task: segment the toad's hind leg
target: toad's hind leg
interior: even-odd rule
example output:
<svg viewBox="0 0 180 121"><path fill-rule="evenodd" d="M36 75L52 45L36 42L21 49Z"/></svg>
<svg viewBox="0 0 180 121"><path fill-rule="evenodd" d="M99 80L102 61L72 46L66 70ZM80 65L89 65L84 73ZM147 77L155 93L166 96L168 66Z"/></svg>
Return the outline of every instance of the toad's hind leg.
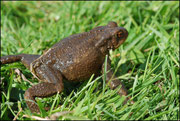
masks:
<svg viewBox="0 0 180 121"><path fill-rule="evenodd" d="M29 108L30 108L31 112L38 112L40 111L38 105L36 103L35 98L37 97L46 98L44 97L49 97L57 93L58 92L62 92L63 88L62 76L60 72L56 70L52 69L51 68L46 66L46 69L42 69L41 73L44 75L46 80L42 80L42 81L46 81L39 84L33 86L26 91L24 97Z"/></svg>
<svg viewBox="0 0 180 121"><path fill-rule="evenodd" d="M18 55L10 55L1 57L0 61L2 65L3 64L5 64L21 61L29 70L30 68L30 64L35 60L41 56L39 55L25 54L20 54Z"/></svg>

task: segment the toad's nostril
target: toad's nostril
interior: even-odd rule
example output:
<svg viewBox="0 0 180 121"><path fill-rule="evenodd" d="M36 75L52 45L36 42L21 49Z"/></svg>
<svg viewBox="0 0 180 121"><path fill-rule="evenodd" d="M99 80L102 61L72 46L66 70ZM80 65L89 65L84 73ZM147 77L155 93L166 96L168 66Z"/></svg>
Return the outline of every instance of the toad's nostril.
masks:
<svg viewBox="0 0 180 121"><path fill-rule="evenodd" d="M128 35L128 31L125 29L123 30L124 32L125 37L129 36Z"/></svg>

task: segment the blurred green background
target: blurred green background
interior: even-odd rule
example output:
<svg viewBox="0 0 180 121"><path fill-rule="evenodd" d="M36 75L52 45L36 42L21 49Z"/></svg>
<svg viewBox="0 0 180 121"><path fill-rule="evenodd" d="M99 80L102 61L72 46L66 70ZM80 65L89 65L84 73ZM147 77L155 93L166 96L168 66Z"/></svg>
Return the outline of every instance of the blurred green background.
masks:
<svg viewBox="0 0 180 121"><path fill-rule="evenodd" d="M177 119L179 112L179 103L178 99L179 83L179 76L178 72L179 68L179 1L166 2L160 1L156 2L144 1L137 2L127 1L106 1L100 2L96 1L80 2L70 1L52 2L48 1L44 2L29 2L15 1L11 2L3 1L1 4L1 56L23 53L34 54L42 54L44 50L49 48L60 40L73 34L88 31L97 26L107 25L108 21L114 21L128 30L129 34L128 38L123 45L113 52L109 51L112 62L112 68L116 71L116 76L122 80L128 89L129 94L131 95L136 103L133 105L123 105L120 96L107 87L105 95L101 96L103 83L101 79L96 80L94 79L85 82L80 87L70 94L66 93L58 94L54 98L44 99L42 105L47 102L55 107L55 110L48 112L44 112L35 115L44 118L50 116L55 112L70 111L75 111L59 117L59 119L94 119L98 120L115 119L132 120L137 119L162 120ZM18 114L17 119L34 119L26 117L32 115L26 106L20 91L14 92L13 89L26 90L32 85L25 81L14 73L14 68L19 68L28 79L35 84L37 83L29 71L20 63L6 65L1 67L1 86L2 92L1 115L1 119L13 119Z"/></svg>

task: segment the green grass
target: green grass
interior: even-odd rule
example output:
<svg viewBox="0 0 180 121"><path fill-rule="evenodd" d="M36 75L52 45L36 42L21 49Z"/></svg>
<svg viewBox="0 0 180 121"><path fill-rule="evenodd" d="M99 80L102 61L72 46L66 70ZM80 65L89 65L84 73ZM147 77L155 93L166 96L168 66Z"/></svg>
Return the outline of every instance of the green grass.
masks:
<svg viewBox="0 0 180 121"><path fill-rule="evenodd" d="M88 80L75 86L68 84L63 92L52 97L42 99L38 98L38 104L42 107L48 105L52 106L51 110L47 112L42 110L41 114L32 114L26 105L23 97L24 91L33 85L26 81L15 73L14 68L20 69L27 79L34 84L38 83L37 79L34 79L31 73L20 63L8 64L1 66L1 119L13 119L16 115L18 120L33 119L37 119L37 117L53 119L52 114L59 112L57 119L83 119L110 120L114 119L131 120L139 119L144 120L171 120L179 119L179 61L179 1L167 2L106 2L69 2L1 2L1 56L13 54L25 53L32 54L41 54L47 49L60 40L73 34L88 31L97 26L105 25L110 21L116 21L118 25L124 27L128 30L129 34L128 38L123 45L114 51L110 51L110 57L112 61L112 67L117 78L121 79L127 88L129 93L135 102L133 105L128 104L122 105L123 98L116 93L117 90L112 90L103 84L102 77L93 78L93 76Z"/></svg>

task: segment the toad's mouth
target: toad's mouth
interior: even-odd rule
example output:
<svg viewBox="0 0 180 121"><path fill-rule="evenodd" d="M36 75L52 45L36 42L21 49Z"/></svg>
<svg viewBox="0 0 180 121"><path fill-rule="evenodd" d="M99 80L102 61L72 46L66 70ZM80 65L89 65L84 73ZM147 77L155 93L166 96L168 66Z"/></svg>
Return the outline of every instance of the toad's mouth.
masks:
<svg viewBox="0 0 180 121"><path fill-rule="evenodd" d="M114 50L118 48L123 42L124 44L124 42L126 39L127 38L123 39L119 41L115 40L113 42L113 40L108 42L107 50L108 49L113 49Z"/></svg>
<svg viewBox="0 0 180 121"><path fill-rule="evenodd" d="M118 44L113 45L113 48L117 49L119 46L125 42L126 38L123 39L118 42Z"/></svg>

